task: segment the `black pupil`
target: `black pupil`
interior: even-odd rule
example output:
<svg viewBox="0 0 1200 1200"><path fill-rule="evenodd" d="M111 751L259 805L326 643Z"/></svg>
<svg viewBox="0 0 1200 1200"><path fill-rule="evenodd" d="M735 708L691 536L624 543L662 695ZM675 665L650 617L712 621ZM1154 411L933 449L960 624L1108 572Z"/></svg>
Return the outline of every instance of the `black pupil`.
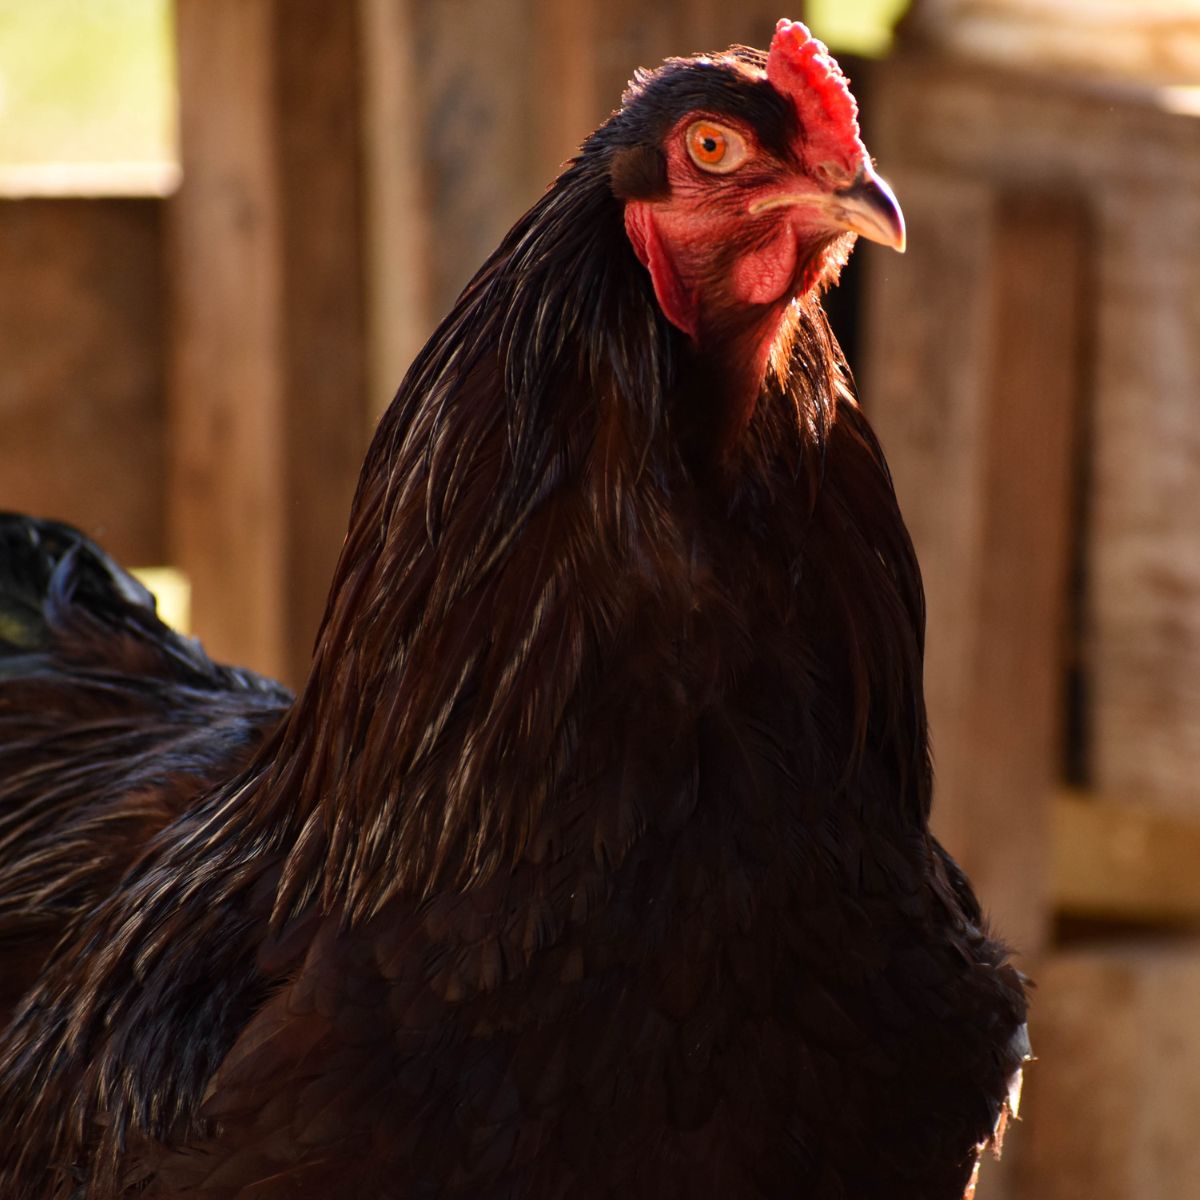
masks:
<svg viewBox="0 0 1200 1200"><path fill-rule="evenodd" d="M702 143L703 148L706 153L714 153L718 147L718 140L714 137L710 135L704 137Z"/></svg>

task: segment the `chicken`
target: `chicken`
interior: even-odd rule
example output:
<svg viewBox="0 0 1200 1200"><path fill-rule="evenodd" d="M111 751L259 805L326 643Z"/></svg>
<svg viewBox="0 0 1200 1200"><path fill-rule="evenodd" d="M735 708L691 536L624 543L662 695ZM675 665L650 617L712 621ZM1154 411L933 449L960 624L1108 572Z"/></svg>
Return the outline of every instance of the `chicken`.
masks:
<svg viewBox="0 0 1200 1200"><path fill-rule="evenodd" d="M920 576L881 451L857 403L819 302L859 235L903 249L901 210L863 148L846 78L802 24L780 21L768 54L740 47L639 73L616 111L502 241L416 359L372 440L308 679L294 704L272 683L215 665L159 624L139 587L79 533L20 517L4 521L0 600L0 941L11 1020L0 1044L0 1194L8 1200L151 1198L760 1198L944 1200L961 1197L1005 1113L1026 1050L1024 982L986 929L967 881L927 830L932 786L921 675L924 615Z"/></svg>

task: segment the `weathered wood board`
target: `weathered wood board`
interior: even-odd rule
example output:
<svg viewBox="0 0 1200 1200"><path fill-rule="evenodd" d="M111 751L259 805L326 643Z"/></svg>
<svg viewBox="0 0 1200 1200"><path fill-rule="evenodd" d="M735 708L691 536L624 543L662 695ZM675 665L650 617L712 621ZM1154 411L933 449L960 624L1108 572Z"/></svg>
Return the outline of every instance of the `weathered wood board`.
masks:
<svg viewBox="0 0 1200 1200"><path fill-rule="evenodd" d="M125 563L161 562L166 547L161 499L165 483L165 414L163 274L161 247L162 202L156 198L72 198L66 199L0 199L0 457L0 507L68 520L96 537Z"/></svg>

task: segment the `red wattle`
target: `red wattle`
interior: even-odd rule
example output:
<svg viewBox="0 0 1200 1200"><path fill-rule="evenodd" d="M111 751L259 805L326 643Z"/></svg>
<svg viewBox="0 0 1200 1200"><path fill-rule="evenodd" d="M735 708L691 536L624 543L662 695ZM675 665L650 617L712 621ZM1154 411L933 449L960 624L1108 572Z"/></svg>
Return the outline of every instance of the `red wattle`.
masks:
<svg viewBox="0 0 1200 1200"><path fill-rule="evenodd" d="M627 235L636 255L649 272L660 307L670 322L693 338L697 336L699 308L695 293L685 285L667 251L648 203L632 201L626 204L624 218Z"/></svg>

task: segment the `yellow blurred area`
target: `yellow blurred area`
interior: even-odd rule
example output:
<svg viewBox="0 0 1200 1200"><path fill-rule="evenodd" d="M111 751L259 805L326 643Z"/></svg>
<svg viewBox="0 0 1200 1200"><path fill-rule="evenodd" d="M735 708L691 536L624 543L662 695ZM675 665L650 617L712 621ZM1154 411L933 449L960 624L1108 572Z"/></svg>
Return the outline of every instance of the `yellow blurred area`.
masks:
<svg viewBox="0 0 1200 1200"><path fill-rule="evenodd" d="M191 617L191 584L186 574L175 568L158 566L134 568L130 571L155 597L159 617L168 625L180 633L186 634L190 633Z"/></svg>
<svg viewBox="0 0 1200 1200"><path fill-rule="evenodd" d="M0 164L65 162L118 163L174 162L177 158L177 112L172 0L0 0Z"/></svg>
<svg viewBox="0 0 1200 1200"><path fill-rule="evenodd" d="M892 32L896 22L909 4L908 0L809 0L805 6L806 20L813 32L835 50L871 57L883 55L891 48Z"/></svg>

